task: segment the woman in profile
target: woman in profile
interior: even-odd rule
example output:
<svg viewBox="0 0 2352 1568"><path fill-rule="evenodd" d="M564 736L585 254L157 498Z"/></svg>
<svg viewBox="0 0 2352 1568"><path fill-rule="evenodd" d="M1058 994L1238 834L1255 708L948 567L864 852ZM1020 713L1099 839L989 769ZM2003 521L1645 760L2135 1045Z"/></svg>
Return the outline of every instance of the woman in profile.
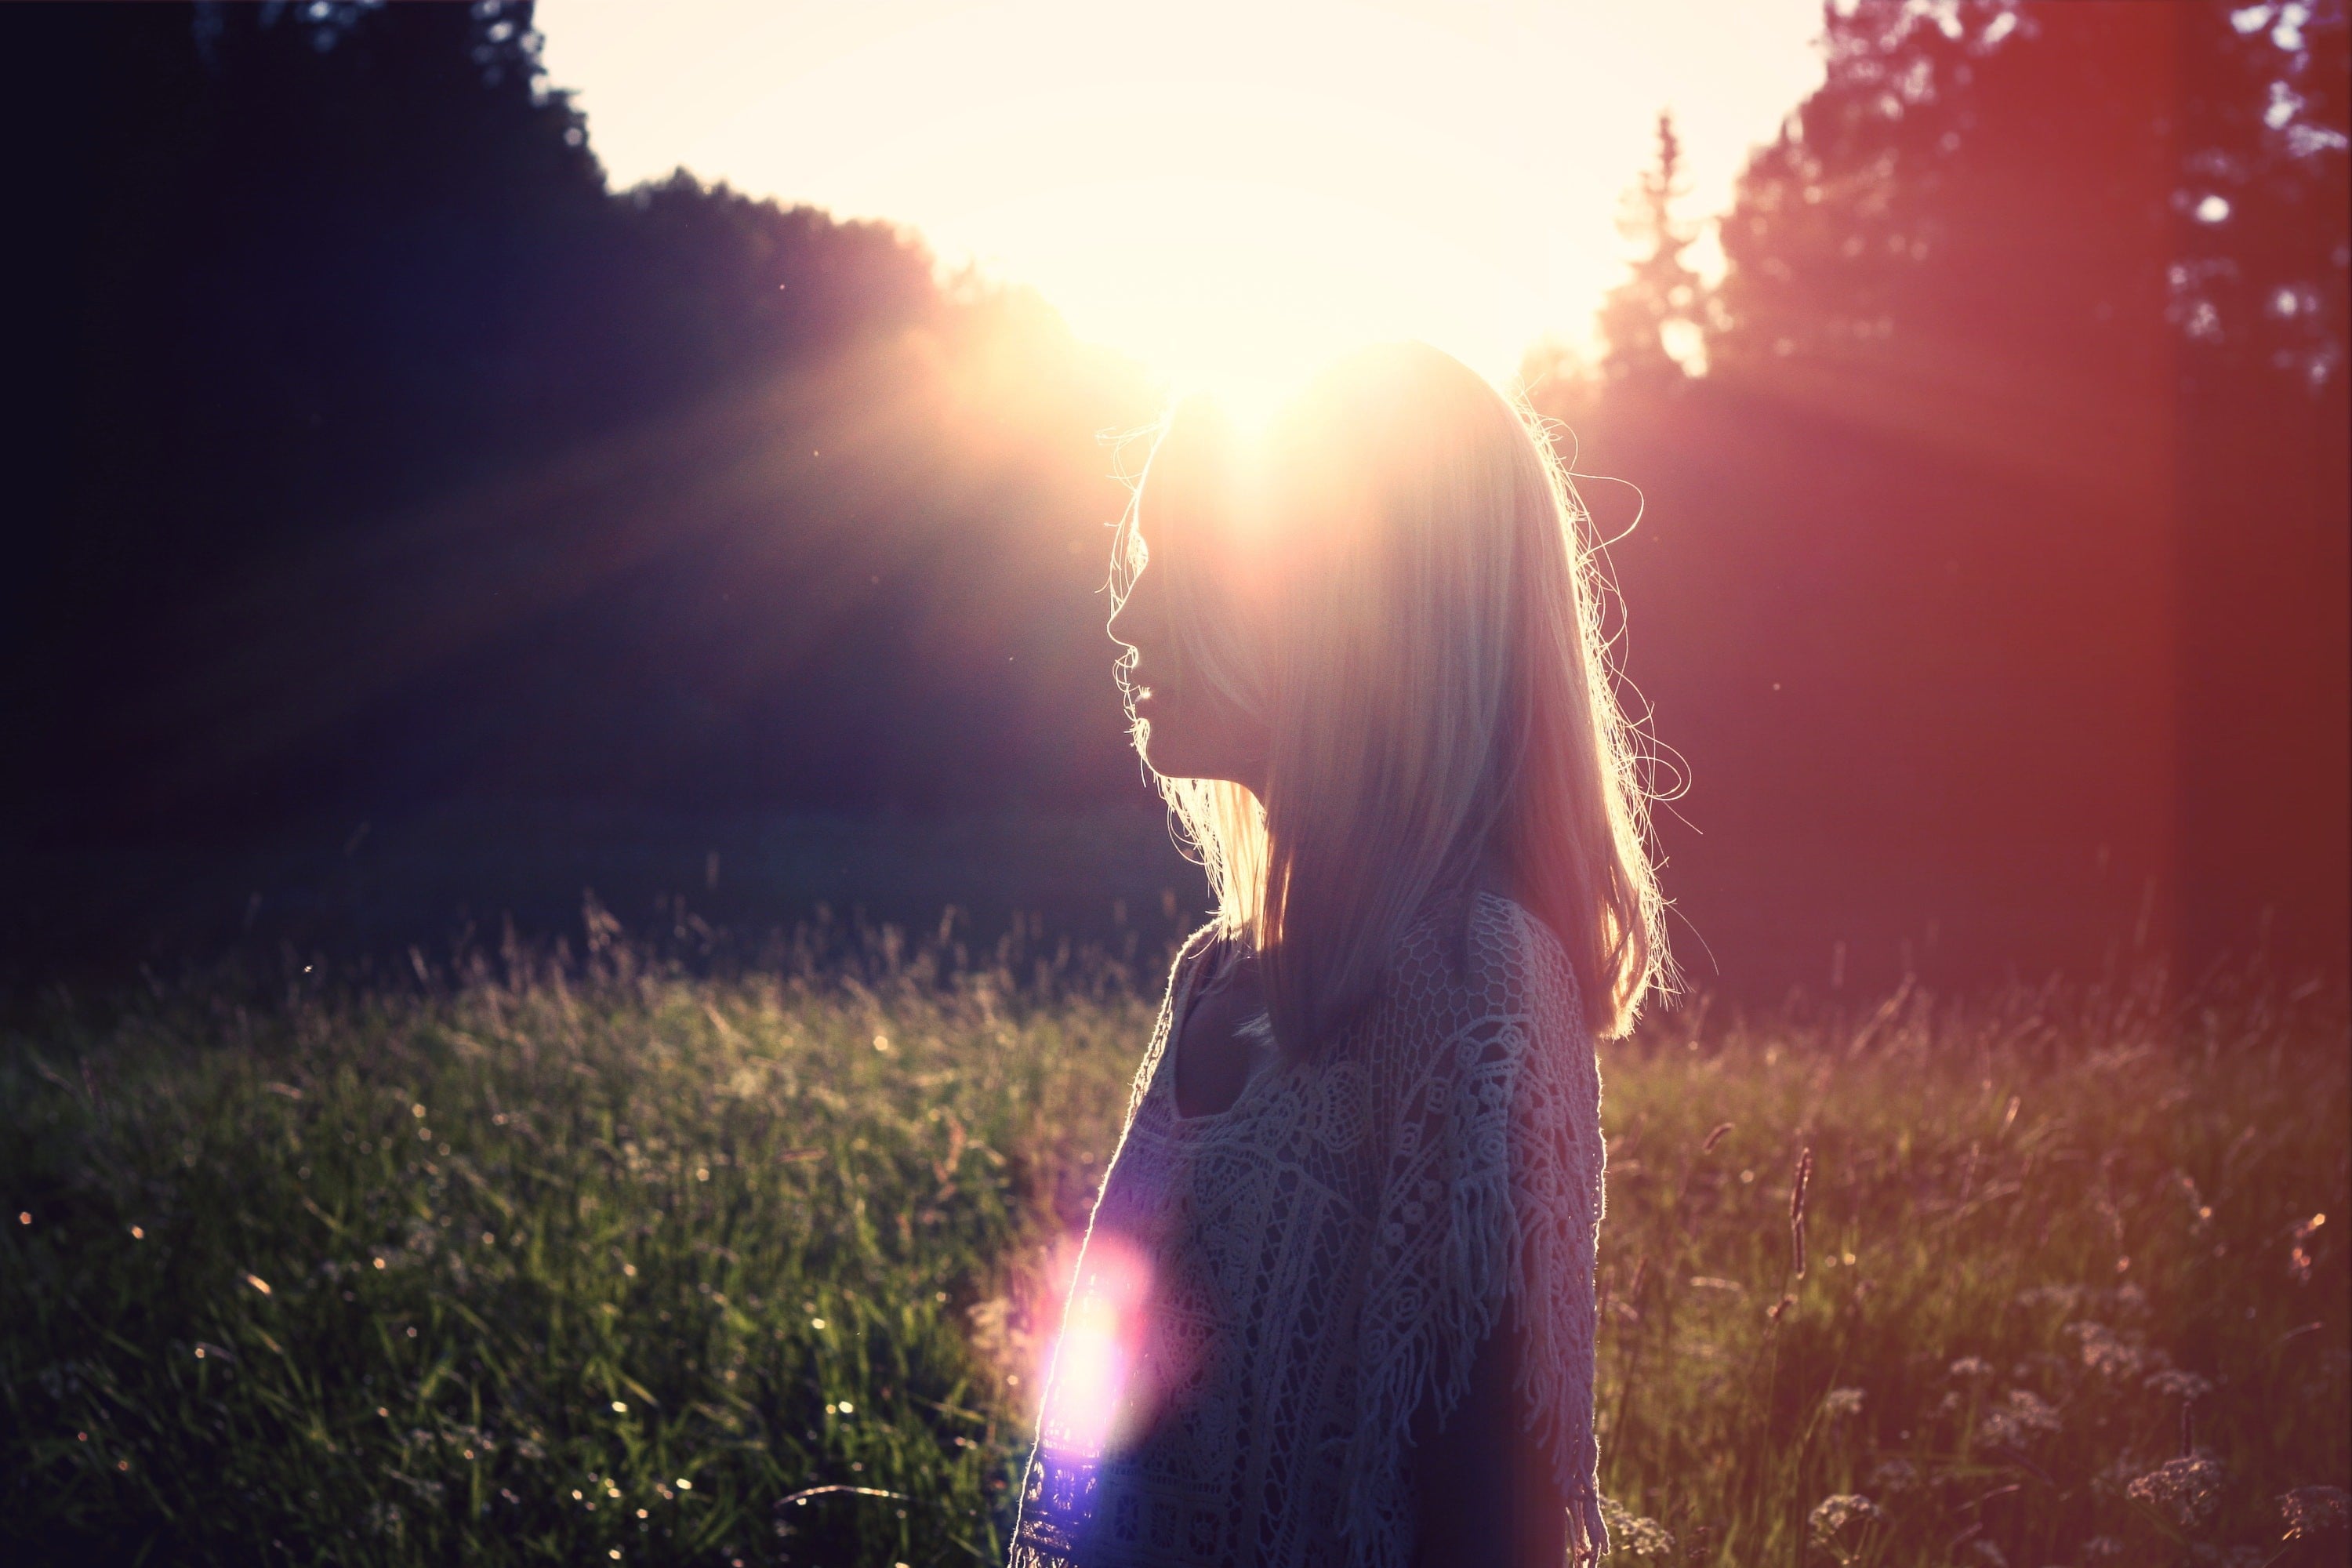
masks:
<svg viewBox="0 0 2352 1568"><path fill-rule="evenodd" d="M1139 750L1207 870L1217 912L1180 951L1076 1270L1014 1526L1013 1565L1588 1563L1604 1551L1593 1425L1594 1254L1603 1196L1595 1039L1625 1030L1659 964L1658 910L1629 737L1607 681L1580 516L1550 447L1527 413L1460 363L1423 345L1368 350L1325 373L1258 443L1245 447L1209 405L1182 403L1165 424L1118 539L1111 627Z"/></svg>

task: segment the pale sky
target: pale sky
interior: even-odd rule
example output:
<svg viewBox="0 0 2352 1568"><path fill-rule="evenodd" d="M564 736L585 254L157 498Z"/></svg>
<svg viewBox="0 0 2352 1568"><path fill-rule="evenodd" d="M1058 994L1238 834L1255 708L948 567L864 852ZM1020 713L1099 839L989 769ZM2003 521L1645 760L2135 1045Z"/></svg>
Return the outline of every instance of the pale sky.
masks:
<svg viewBox="0 0 2352 1568"><path fill-rule="evenodd" d="M551 83L576 90L596 151L618 187L683 167L745 191L919 229L945 263L1035 286L1082 336L1131 352L1169 379L1262 395L1355 342L1422 337L1507 380L1528 344L1549 332L1581 342L1628 250L1615 229L1621 197L1651 157L1656 111L1672 108L1688 155L1690 219L1721 212L1742 159L1819 80L1819 0L1196 0L1175 5L1096 0L542 0L537 10Z"/></svg>

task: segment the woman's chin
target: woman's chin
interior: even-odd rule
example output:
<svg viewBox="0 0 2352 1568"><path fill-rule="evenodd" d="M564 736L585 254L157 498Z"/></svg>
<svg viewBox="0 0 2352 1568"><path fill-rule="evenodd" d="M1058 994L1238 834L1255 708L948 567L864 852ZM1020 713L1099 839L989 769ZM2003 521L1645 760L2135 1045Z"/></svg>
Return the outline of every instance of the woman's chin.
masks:
<svg viewBox="0 0 2352 1568"><path fill-rule="evenodd" d="M1148 768L1160 779L1232 781L1252 776L1242 762L1246 754L1213 729L1207 735L1171 721L1167 713L1153 717L1150 701L1137 703L1136 749Z"/></svg>
<svg viewBox="0 0 2352 1568"><path fill-rule="evenodd" d="M1181 745L1171 745L1147 731L1138 748L1146 765L1155 774L1162 778L1179 779L1201 776L1190 766L1195 759L1188 759Z"/></svg>

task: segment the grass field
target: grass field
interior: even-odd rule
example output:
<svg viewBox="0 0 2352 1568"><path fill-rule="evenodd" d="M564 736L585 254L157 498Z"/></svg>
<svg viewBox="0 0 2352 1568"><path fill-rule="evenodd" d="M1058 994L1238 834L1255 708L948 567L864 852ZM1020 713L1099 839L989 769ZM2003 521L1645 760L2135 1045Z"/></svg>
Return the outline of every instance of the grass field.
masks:
<svg viewBox="0 0 2352 1568"><path fill-rule="evenodd" d="M1085 1208L1116 1131L1165 955L1122 962L1006 944L977 956L887 933L786 943L737 973L693 974L592 921L584 951L486 953L359 986L289 968L268 989L225 977L98 999L53 996L11 1027L0 1060L0 1558L13 1562L900 1563L987 1562L998 1556L1053 1300L1049 1257ZM1612 1184L1603 1247L1603 1469L1622 1562L2016 1565L2342 1561L2347 1440L2347 1081L2343 1003L2249 973L2179 994L2154 981L2044 987L1948 1002L1906 991L1858 1010L1795 1002L1765 1015L1692 1002L1604 1052Z"/></svg>

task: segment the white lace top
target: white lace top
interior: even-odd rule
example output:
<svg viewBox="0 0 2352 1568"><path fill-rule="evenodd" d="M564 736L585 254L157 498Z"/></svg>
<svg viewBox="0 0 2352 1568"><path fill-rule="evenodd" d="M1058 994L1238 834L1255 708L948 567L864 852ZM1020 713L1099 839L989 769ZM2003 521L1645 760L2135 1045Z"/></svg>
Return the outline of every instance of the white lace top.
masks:
<svg viewBox="0 0 2352 1568"><path fill-rule="evenodd" d="M1513 900L1485 891L1433 908L1409 932L1373 1000L1318 1066L1282 1063L1253 1076L1227 1110L1186 1119L1176 1112L1171 1037L1215 944L1204 929L1180 951L1073 1282L1013 1536L1012 1568L1154 1564L1403 1566L1412 1557L1414 1504L1404 1454L1412 1415L1432 1395L1441 1418L1462 1400L1475 1350L1512 1310L1522 1337L1517 1378L1522 1410L1568 1500L1570 1561L1588 1564L1608 1547L1599 1511L1592 1416L1595 1245L1604 1191L1597 1063L1568 958L1549 929Z"/></svg>

